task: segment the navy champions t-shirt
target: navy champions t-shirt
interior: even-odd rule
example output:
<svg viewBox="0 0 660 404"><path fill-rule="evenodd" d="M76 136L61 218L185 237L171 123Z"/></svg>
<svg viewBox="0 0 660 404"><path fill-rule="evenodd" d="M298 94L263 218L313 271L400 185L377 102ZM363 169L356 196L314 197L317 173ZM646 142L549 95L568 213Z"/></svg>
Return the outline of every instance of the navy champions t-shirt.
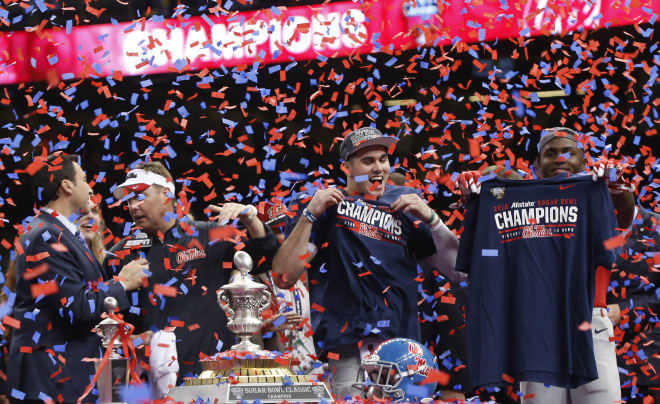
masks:
<svg viewBox="0 0 660 404"><path fill-rule="evenodd" d="M310 241L316 246L317 252L309 270L314 338L320 348L327 350L341 345L355 343L373 332L385 339L396 337L408 337L416 340L420 339L417 304L418 289L416 260L430 256L436 251L429 227L411 215L393 211L390 205L402 195L417 192L411 188L387 185L383 195L376 200L366 200L361 196L346 196L342 202L327 209L313 225ZM304 206L298 206L298 217L288 222L286 233L290 234Z"/></svg>
<svg viewBox="0 0 660 404"><path fill-rule="evenodd" d="M468 273L471 281L466 308L468 368L473 387L500 385L504 383L503 374L514 377L519 381L534 381L572 389L597 378L590 327L583 326L591 322L594 294L594 279L597 266L611 267L618 252L605 249L603 242L615 236L617 224L611 200L604 181L593 182L591 175L561 176L546 179L517 181L496 178L482 182L481 193L468 202L455 270Z"/></svg>

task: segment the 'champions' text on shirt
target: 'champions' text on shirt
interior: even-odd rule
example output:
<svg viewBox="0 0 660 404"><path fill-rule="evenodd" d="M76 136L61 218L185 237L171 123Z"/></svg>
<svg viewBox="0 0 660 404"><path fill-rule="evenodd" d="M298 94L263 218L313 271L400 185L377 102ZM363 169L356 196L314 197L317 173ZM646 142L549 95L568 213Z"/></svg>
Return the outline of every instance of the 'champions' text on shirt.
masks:
<svg viewBox="0 0 660 404"><path fill-rule="evenodd" d="M358 200L355 201L346 199L338 204L337 209L338 219L339 223L363 235L371 238L383 240L400 241L402 233L402 224L401 220L397 218L397 214L388 206L372 205L364 201Z"/></svg>
<svg viewBox="0 0 660 404"><path fill-rule="evenodd" d="M511 241L522 238L552 237L573 234L579 211L576 199L550 199L497 204L493 207L495 223L504 241Z"/></svg>

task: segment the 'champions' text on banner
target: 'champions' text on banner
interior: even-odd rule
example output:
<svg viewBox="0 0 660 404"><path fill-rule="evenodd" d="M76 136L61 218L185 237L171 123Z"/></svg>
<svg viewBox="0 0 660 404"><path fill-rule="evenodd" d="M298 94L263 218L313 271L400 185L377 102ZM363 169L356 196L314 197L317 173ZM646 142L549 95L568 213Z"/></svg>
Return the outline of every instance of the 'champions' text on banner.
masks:
<svg viewBox="0 0 660 404"><path fill-rule="evenodd" d="M132 22L0 33L0 84L81 78L183 72L245 65L245 70L253 69L255 64L290 63L294 61L392 51L420 46L455 44L460 41L469 43L510 37L544 35L614 25L623 25L654 20L660 7L660 0L644 0L625 2L610 0L569 0L571 7L566 4L556 7L545 0L528 0L507 5L499 0L485 0L478 5L457 1L447 2L435 0L400 0L382 1L367 0L358 3L349 1L317 5L272 8L256 11L234 12L224 15L218 10L210 9L211 14L186 18L150 18Z"/></svg>

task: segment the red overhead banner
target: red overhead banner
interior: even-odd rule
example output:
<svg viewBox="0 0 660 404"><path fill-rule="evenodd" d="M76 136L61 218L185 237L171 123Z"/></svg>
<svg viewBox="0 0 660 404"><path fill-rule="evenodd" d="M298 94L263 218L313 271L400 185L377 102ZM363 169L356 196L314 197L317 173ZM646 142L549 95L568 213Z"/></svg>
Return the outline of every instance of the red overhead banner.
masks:
<svg viewBox="0 0 660 404"><path fill-rule="evenodd" d="M478 42L510 37L543 35L615 25L627 25L643 22L655 22L660 0L566 0L562 2L542 0L511 2L504 0L463 1L429 0L405 0L371 1L365 0L360 3L350 1L288 8L278 7L255 11L227 13L220 9L210 9L210 14L187 18L177 15L172 19L140 20L135 22L0 33L0 84L119 75L137 75L217 68L244 65L251 71L253 63L265 64L361 54L410 48L420 45L444 45L460 42Z"/></svg>

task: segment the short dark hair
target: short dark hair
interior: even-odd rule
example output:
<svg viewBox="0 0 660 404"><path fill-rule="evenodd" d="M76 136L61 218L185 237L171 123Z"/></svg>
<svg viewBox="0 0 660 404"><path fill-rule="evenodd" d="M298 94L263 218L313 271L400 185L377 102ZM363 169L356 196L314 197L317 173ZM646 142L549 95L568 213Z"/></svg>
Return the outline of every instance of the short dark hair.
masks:
<svg viewBox="0 0 660 404"><path fill-rule="evenodd" d="M79 155L69 155L62 153L57 153L49 155L43 162L41 166L31 177L31 190L35 201L38 207L42 207L59 197L59 190L61 182L66 179L71 181L76 185L75 170L74 164L79 161Z"/></svg>

